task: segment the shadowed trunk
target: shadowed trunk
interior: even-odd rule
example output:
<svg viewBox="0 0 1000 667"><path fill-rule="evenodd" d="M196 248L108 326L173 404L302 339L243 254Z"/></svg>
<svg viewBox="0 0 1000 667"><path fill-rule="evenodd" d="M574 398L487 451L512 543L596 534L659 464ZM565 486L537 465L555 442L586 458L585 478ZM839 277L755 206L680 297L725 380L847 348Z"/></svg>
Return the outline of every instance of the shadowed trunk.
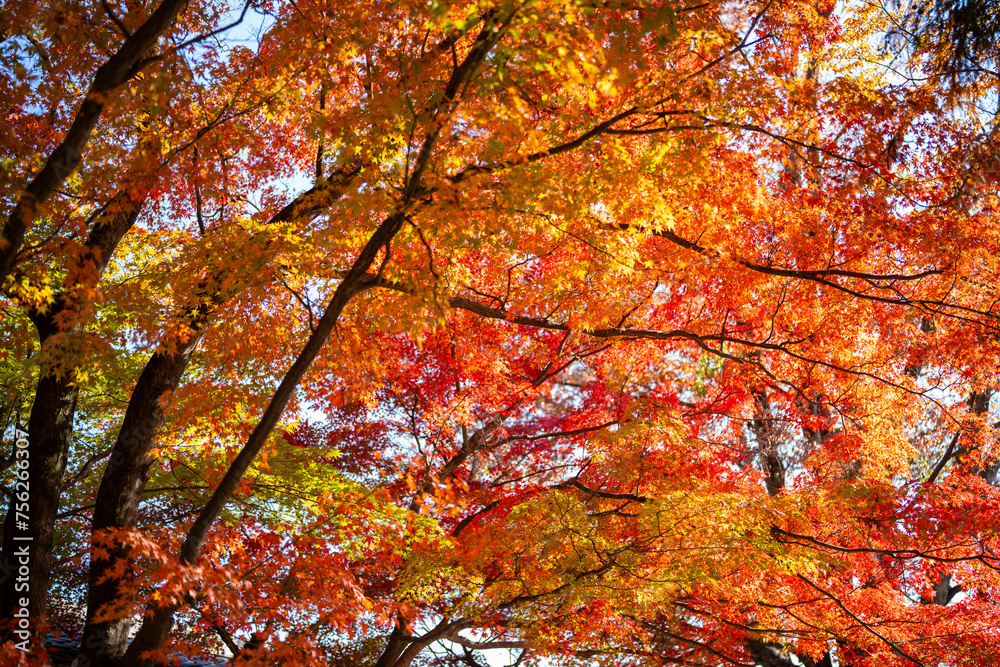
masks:
<svg viewBox="0 0 1000 667"><path fill-rule="evenodd" d="M141 496L156 458L150 456L158 432L164 423L170 395L177 387L204 332L203 327L194 333L174 354L156 351L145 367L134 390L98 492L92 526L94 535L111 528L131 527L136 524ZM92 559L88 577L89 588L87 618L80 653L86 664L95 664L100 656L108 664L114 664L125 654L132 616L94 623L95 615L106 605L121 601L120 587L132 577L128 571L121 577L110 575L116 563L129 559L130 550L126 546L119 544L108 549L108 558L100 560Z"/></svg>
<svg viewBox="0 0 1000 667"><path fill-rule="evenodd" d="M404 634L397 626L390 635L386 647L373 667L393 667L411 642L405 638Z"/></svg>
<svg viewBox="0 0 1000 667"><path fill-rule="evenodd" d="M28 426L28 480L15 488L17 492L28 490L27 511L18 512L17 494L9 507L4 526L2 571L4 578L0 591L0 614L5 619L12 618L16 610L26 605L30 616L37 619L44 611L50 569L54 527L70 443L78 391L68 379L47 375L39 380Z"/></svg>

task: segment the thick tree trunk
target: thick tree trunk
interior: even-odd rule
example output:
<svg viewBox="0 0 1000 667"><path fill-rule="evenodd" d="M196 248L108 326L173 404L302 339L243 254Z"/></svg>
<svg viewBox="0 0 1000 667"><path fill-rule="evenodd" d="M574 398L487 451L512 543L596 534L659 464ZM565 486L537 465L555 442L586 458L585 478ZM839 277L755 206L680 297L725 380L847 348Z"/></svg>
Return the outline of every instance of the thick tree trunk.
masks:
<svg viewBox="0 0 1000 667"><path fill-rule="evenodd" d="M29 615L35 620L44 612L51 561L54 527L67 459L77 398L77 390L67 379L46 375L39 380L28 426L28 479L23 486L16 487L17 491L28 490L27 512L18 512L17 494L9 508L4 526L2 568L4 579L0 587L0 617L10 620L26 600Z"/></svg>
<svg viewBox="0 0 1000 667"><path fill-rule="evenodd" d="M397 626L390 635L386 646L374 667L393 667L411 642L405 638L404 634Z"/></svg>
<svg viewBox="0 0 1000 667"><path fill-rule="evenodd" d="M145 367L132 394L122 425L98 492L92 526L94 536L110 528L131 527L136 524L141 497L155 459L149 456L157 434L164 422L170 394L176 389L204 332L204 328L193 334L175 354L155 353ZM109 576L116 563L130 558L130 551L125 545L110 547L108 559L92 560L88 578L88 597L87 620L81 645L82 664L117 664L126 652L132 617L102 622L93 622L102 607L120 599L120 587L131 576L126 572L125 577Z"/></svg>

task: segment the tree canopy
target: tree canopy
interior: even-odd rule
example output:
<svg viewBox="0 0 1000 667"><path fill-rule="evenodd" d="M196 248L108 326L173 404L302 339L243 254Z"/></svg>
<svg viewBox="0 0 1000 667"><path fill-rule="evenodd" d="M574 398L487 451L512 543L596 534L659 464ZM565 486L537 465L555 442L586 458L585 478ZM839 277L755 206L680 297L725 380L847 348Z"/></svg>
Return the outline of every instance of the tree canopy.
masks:
<svg viewBox="0 0 1000 667"><path fill-rule="evenodd" d="M8 1L0 9L0 97L3 101L0 272L4 522L0 568L0 662L44 665L46 632L79 639L78 666L149 666L176 656L226 652L235 665L589 665L938 666L997 662L1000 568L995 394L1000 370L996 136L995 11L977 3L906 6L786 0L451 0Z"/></svg>

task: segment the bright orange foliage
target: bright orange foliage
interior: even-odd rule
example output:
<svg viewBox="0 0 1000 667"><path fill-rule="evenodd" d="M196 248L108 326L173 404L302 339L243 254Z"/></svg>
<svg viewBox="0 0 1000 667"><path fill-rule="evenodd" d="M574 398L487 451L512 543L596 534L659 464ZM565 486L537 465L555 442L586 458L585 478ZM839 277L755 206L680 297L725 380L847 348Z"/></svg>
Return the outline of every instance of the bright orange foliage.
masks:
<svg viewBox="0 0 1000 667"><path fill-rule="evenodd" d="M988 665L999 661L997 411L990 407L1000 368L995 286L1000 275L994 132L995 74L944 80L929 46L891 59L877 46L895 24L892 10L803 0L698 2L561 0L329 0L10 2L0 8L0 98L4 102L1 395L9 513L4 530L0 614L6 622L3 664L42 664L45 631L80 636L80 665L150 665L175 653L228 651L238 665L473 665L490 664L851 666Z"/></svg>

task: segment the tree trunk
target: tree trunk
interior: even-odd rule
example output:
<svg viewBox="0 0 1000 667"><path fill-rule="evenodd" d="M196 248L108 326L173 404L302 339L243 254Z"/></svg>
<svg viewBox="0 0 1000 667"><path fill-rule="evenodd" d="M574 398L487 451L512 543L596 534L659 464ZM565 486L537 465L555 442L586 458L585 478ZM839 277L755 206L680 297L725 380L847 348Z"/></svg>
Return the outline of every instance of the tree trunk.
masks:
<svg viewBox="0 0 1000 667"><path fill-rule="evenodd" d="M158 433L164 422L170 394L176 389L204 332L204 324L175 354L155 353L145 367L132 394L125 416L98 492L91 531L96 536L106 529L135 526L142 492L146 485L155 459L149 456ZM92 559L88 579L88 597L87 620L80 650L83 664L116 664L125 655L132 620L130 615L115 620L93 622L101 607L120 600L120 587L131 577L127 570L123 577L109 576L117 562L131 558L128 546L119 544L110 547L108 559Z"/></svg>
<svg viewBox="0 0 1000 667"><path fill-rule="evenodd" d="M770 496L775 496L784 488L785 480L785 469L778 452L776 438L774 432L774 423L773 412L766 394L763 390L753 392L754 400L754 419L749 423L755 437L767 491Z"/></svg>
<svg viewBox="0 0 1000 667"><path fill-rule="evenodd" d="M44 612L51 561L54 527L70 443L78 391L66 378L45 375L39 380L28 426L28 479L25 486L15 487L19 490L28 489L27 512L16 513L16 497L10 504L4 526L2 566L3 581L0 585L0 617L10 620L26 600L28 613L35 620Z"/></svg>

